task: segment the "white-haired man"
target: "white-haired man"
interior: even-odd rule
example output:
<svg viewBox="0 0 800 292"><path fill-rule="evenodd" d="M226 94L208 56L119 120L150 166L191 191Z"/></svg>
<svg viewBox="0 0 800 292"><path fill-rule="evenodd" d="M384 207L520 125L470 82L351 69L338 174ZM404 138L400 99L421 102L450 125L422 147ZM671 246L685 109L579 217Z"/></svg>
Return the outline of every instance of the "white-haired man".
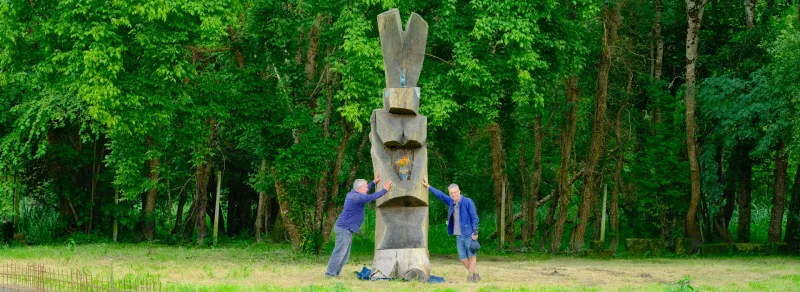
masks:
<svg viewBox="0 0 800 292"><path fill-rule="evenodd" d="M374 187L376 183L380 181L380 175L376 172L374 180L368 183L363 179L356 179L353 184L353 190L346 195L344 206L342 211L334 227L335 237L335 247L330 257L325 277L338 277L343 267L346 263L349 257L353 233L359 233L364 219L364 208L367 203L374 201L383 196L391 189L392 185L391 181L386 181L383 186L383 190L368 195L367 192Z"/></svg>
<svg viewBox="0 0 800 292"><path fill-rule="evenodd" d="M449 206L448 217L448 235L452 236L456 236L457 249L460 261L469 272L467 279L470 282L476 282L480 281L480 277L476 271L477 261L476 256L476 252L469 248L473 240L477 240L478 236L478 228L479 220L474 202L471 199L461 195L458 185L452 184L448 186L449 196L437 189L429 185L427 177L423 177L423 185L440 200Z"/></svg>

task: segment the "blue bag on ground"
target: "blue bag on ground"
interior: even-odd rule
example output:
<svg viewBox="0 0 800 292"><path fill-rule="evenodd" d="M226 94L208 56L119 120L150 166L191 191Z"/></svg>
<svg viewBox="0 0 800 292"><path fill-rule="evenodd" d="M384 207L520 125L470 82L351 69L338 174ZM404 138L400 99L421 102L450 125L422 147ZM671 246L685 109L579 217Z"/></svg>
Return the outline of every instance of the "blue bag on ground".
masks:
<svg viewBox="0 0 800 292"><path fill-rule="evenodd" d="M359 272L355 272L359 280L370 280L371 270L365 266L363 266L361 271ZM431 275L428 280L428 283L442 283L446 281L441 277ZM387 279L379 279L382 280L392 280L389 278L385 278Z"/></svg>

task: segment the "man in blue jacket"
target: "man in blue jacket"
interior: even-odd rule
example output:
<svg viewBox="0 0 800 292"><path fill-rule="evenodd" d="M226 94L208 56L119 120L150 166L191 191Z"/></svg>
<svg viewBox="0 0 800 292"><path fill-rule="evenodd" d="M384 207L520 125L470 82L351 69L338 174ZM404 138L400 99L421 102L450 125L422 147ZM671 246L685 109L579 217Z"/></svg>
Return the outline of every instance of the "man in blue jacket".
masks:
<svg viewBox="0 0 800 292"><path fill-rule="evenodd" d="M476 282L480 281L480 277L476 271L477 260L476 259L476 253L471 251L470 246L472 240L477 240L478 236L478 227L479 220L474 202L470 199L461 195L458 185L452 184L448 186L449 196L444 194L439 190L429 185L427 177L423 177L423 185L440 200L449 206L448 217L448 235L452 236L456 235L456 242L459 259L464 266L469 272L467 279L468 282Z"/></svg>
<svg viewBox="0 0 800 292"><path fill-rule="evenodd" d="M346 263L349 257L353 233L359 233L364 219L364 208L367 203L374 201L383 196L391 189L392 185L391 181L386 181L383 186L383 190L376 192L371 195L367 194L368 190L373 188L376 183L380 181L380 175L377 172L373 181L368 183L363 179L358 179L354 181L353 188L346 196L343 209L334 227L335 237L335 247L330 257L325 277L338 277L343 267Z"/></svg>

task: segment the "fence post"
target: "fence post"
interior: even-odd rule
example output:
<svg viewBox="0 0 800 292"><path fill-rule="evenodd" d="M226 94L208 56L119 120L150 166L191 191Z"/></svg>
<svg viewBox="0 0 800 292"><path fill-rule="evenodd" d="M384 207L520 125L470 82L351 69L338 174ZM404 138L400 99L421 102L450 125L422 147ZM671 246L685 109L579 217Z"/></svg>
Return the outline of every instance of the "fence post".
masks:
<svg viewBox="0 0 800 292"><path fill-rule="evenodd" d="M39 264L37 268L38 268L38 274L40 282L39 285L41 291L44 291L45 285L44 268L42 264Z"/></svg>
<svg viewBox="0 0 800 292"><path fill-rule="evenodd" d="M601 224L600 241L604 242L605 238L606 222L607 214L606 216L607 207L606 209L607 201L607 184L605 184L604 187L603 200L602 209ZM605 246L604 244L601 246Z"/></svg>
<svg viewBox="0 0 800 292"><path fill-rule="evenodd" d="M506 228L505 223L505 202L506 196L505 185L505 181L502 181L501 192L502 192L501 201L501 215L500 222L501 220L500 227L500 246L501 250L505 250L505 232Z"/></svg>
<svg viewBox="0 0 800 292"><path fill-rule="evenodd" d="M213 242L215 246L217 242L218 232L219 214L220 196L221 186L222 172L218 170L217 175L217 187L216 200L214 214L213 234L214 238Z"/></svg>

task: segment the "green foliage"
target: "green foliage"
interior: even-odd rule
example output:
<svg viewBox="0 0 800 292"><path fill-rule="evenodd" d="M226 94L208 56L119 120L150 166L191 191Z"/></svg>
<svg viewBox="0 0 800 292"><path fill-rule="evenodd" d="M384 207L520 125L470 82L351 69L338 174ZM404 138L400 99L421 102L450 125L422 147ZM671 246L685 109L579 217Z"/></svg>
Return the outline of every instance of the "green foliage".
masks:
<svg viewBox="0 0 800 292"><path fill-rule="evenodd" d="M528 199L535 147L542 150L541 199L555 189L567 108L565 78L579 76L578 126L569 175L581 170L592 132L597 67L604 24L599 16L602 5L620 5L622 20L610 75L606 138L597 176L612 190L617 158L623 159L620 205L621 231L624 236L680 236L685 215L690 182L686 152L683 94L686 26L685 5L664 0L661 23L664 51L662 78L654 78L653 1L394 1L384 0L311 2L293 0L215 1L5 1L0 2L0 219L11 219L13 188L25 197L25 231L30 243L48 243L69 237L77 243L108 240L117 220L121 241L141 241L143 194L152 188L157 191L156 237L177 241L184 222L175 222L179 198L185 196L183 220L198 212L191 207L200 194L216 192L213 183L203 190L197 188L197 168L203 166L223 172L221 204L229 237L252 236L258 192L270 197L270 229L280 215L276 203L288 203L287 217L300 231L303 250L319 248L318 214L326 215L328 205L340 206L353 177L371 177L369 142L360 148L372 110L382 107L383 67L376 16L390 7L398 7L405 22L412 11L420 14L430 24L426 58L419 83L422 95L420 113L427 116L430 183L440 188L455 182L480 207L482 235L495 231L491 140L485 126L495 122L503 129L504 164L515 214ZM729 165L736 147L748 146L746 155L754 160L753 190L755 240L763 240L763 222L755 218L767 214L773 190L775 146L780 138L795 158L800 137L800 82L795 71L800 65L800 45L795 8L779 3L769 12L763 3L756 9L760 19L754 28L745 28L740 6L709 3L701 34L697 117L703 190L711 216L719 210L726 182L737 173ZM432 251L446 253L451 245L441 226L446 208L434 199L430 203ZM374 216L368 214L364 238L355 240L354 249L373 250ZM549 201L538 209L539 237L544 236ZM543 144L535 146L533 129L536 118L542 119ZM570 220L576 216L578 196L567 209ZM620 111L621 139L616 141L616 112ZM277 197L276 185L285 185L286 197ZM584 182L578 179L571 197L579 194ZM320 193L325 210L316 210ZM341 169L334 168L341 150ZM282 240L284 228L275 237Z"/></svg>
<svg viewBox="0 0 800 292"><path fill-rule="evenodd" d="M766 44L772 61L767 67L770 86L776 91L777 99L785 103L788 101L792 113L796 113L800 107L800 81L796 73L796 69L800 64L800 34L797 29L797 25L798 16L793 12L789 16L776 23L774 29L778 31L777 36L773 42ZM791 118L791 124L794 130L794 135L792 140L796 141L800 134L800 121L795 114Z"/></svg>

